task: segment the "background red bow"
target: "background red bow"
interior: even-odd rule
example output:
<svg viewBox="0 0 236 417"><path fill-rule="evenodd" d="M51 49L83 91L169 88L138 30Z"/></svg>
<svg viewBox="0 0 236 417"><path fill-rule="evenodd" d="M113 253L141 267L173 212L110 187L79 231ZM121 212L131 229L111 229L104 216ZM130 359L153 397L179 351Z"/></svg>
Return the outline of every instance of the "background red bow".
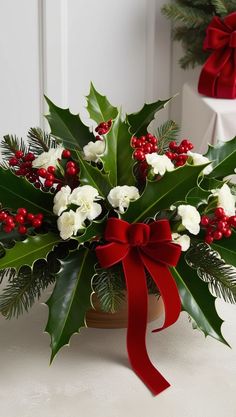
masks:
<svg viewBox="0 0 236 417"><path fill-rule="evenodd" d="M198 89L199 93L212 97L219 98L227 98L231 99L236 98L236 11L227 16L222 20L218 17L214 17L208 27L205 40L203 45L204 49L211 49L213 51L202 69L199 80Z"/></svg>
<svg viewBox="0 0 236 417"><path fill-rule="evenodd" d="M146 280L145 267L155 282L160 292L164 302L165 308L165 318L164 325L159 329L152 330L155 332L159 331L171 325L177 320L181 310L181 304L177 287L175 282L167 266L176 266L180 256L181 250L180 246L172 243L171 231L169 223L166 219L154 222L149 225L142 223L130 224L122 220L115 218L109 218L107 222L104 238L110 243L96 248L96 253L101 266L104 268L108 268L119 262L122 262L128 294L128 314L127 347L130 362L134 370L155 395L166 389L170 385L151 363L147 353L145 340L147 321L147 306L148 294Z"/></svg>

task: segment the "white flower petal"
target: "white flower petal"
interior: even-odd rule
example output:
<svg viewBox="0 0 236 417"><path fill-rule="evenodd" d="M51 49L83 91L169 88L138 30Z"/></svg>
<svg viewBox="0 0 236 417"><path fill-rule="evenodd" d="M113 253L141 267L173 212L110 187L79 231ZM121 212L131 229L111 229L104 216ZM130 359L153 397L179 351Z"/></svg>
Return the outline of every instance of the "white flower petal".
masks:
<svg viewBox="0 0 236 417"><path fill-rule="evenodd" d="M79 229L83 228L83 219L82 219L80 214L75 212L71 209L70 211L62 213L62 215L58 218L57 222L58 230L60 231L60 235L63 240L70 238L72 235L76 235Z"/></svg>
<svg viewBox="0 0 236 417"><path fill-rule="evenodd" d="M191 233L195 235L197 235L200 231L200 225L201 217L199 213L195 207L190 205L181 205L179 206L178 207L178 214L181 218L182 223L185 228Z"/></svg>
<svg viewBox="0 0 236 417"><path fill-rule="evenodd" d="M145 156L146 158L147 163L152 166L153 170L154 173L162 176L164 175L166 171L172 171L174 170L174 166L170 159L165 155L159 155L155 153L151 153L153 154L148 154Z"/></svg>
<svg viewBox="0 0 236 417"><path fill-rule="evenodd" d="M187 154L192 157L193 161L193 165L201 165L206 163L211 162L209 159L201 154L197 153L194 153L190 151L188 151ZM211 173L213 169L212 164L210 164L203 169L203 174L206 175L210 174Z"/></svg>
<svg viewBox="0 0 236 417"><path fill-rule="evenodd" d="M173 233L172 236L173 242L180 245L182 251L187 251L189 249L190 245L190 238L187 234L181 235L177 233Z"/></svg>
<svg viewBox="0 0 236 417"><path fill-rule="evenodd" d="M56 148L51 148L48 152L44 152L39 155L32 163L32 166L35 168L43 168L47 169L50 166L54 166L55 168L58 164L58 159L60 159L63 151L63 147L60 146Z"/></svg>
<svg viewBox="0 0 236 417"><path fill-rule="evenodd" d="M225 183L222 187L216 190L212 190L213 194L212 195L216 197L218 197L217 207L219 207L223 208L226 214L226 215L231 216L235 215L235 197L231 192L230 187L226 184Z"/></svg>
<svg viewBox="0 0 236 417"><path fill-rule="evenodd" d="M120 213L124 213L125 209L128 208L129 205L131 201L135 201L136 200L140 197L138 189L136 188L137 187L124 185L125 186L118 186L113 188L109 193L107 198L112 207L116 208L117 209L118 208Z"/></svg>
<svg viewBox="0 0 236 417"><path fill-rule="evenodd" d="M95 142L90 141L88 144L83 147L84 159L88 161L98 162L99 159L103 154L105 150L105 141L101 140L98 140Z"/></svg>
<svg viewBox="0 0 236 417"><path fill-rule="evenodd" d="M69 203L69 199L71 192L71 188L68 186L64 186L66 187L62 187L60 191L57 192L54 198L54 203L53 210L54 214L60 216L61 213L65 210L66 210Z"/></svg>

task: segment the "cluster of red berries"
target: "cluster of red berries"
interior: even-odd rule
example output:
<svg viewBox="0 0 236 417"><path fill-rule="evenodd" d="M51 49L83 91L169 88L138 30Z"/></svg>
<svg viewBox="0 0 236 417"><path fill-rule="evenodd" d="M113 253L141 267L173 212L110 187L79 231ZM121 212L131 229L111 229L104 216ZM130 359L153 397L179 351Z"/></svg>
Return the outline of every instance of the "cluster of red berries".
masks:
<svg viewBox="0 0 236 417"><path fill-rule="evenodd" d="M32 180L32 163L35 159L35 155L31 152L29 152L25 154L21 150L17 150L13 158L12 156L9 160L9 165L12 167L16 167L15 174L19 176L25 176L27 179Z"/></svg>
<svg viewBox="0 0 236 417"><path fill-rule="evenodd" d="M108 133L110 129L112 124L112 120L108 120L107 122L102 122L95 128L95 132L99 134L97 135L103 135ZM98 140L101 140L100 136L96 136L97 141Z"/></svg>
<svg viewBox="0 0 236 417"><path fill-rule="evenodd" d="M41 213L36 214L28 213L26 209L24 208L18 208L16 214L14 215L10 214L6 211L2 210L0 212L0 222L3 226L3 230L5 233L9 233L13 231L13 229L17 228L18 232L21 234L26 234L29 227L32 227L36 229L40 227L41 227L43 219L43 214Z"/></svg>
<svg viewBox="0 0 236 417"><path fill-rule="evenodd" d="M193 149L194 147L192 143L188 140L187 139L183 139L180 144L179 146L176 142L177 141L171 141L169 144L169 150L165 153L168 158L172 161L175 166L175 167L184 166L188 158L187 152Z"/></svg>
<svg viewBox="0 0 236 417"><path fill-rule="evenodd" d="M236 215L232 216L227 216L223 208L219 207L215 209L213 217L211 216L203 215L201 218L201 224L205 229L206 234L205 237L205 242L209 244L213 243L214 240L219 240L223 238L223 237L228 238L232 235L232 228L236 228Z"/></svg>
<svg viewBox="0 0 236 417"><path fill-rule="evenodd" d="M145 155L148 154L152 153L157 152L158 148L157 143L158 143L158 139L156 137L149 133L147 133L146 136L136 137L132 137L131 142L131 146L136 149L135 150L133 154L134 159L141 162L145 160Z"/></svg>

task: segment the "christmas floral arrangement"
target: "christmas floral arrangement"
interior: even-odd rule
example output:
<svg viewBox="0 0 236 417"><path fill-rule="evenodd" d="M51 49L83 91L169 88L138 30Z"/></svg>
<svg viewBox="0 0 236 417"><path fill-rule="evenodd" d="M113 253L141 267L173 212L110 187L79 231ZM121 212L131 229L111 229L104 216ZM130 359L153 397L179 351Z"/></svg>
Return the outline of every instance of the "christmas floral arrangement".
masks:
<svg viewBox="0 0 236 417"><path fill-rule="evenodd" d="M29 310L33 303L51 283L53 290L48 301L49 315L46 331L51 335L52 359L62 346L68 343L72 335L86 325L86 314L93 306L93 295L96 294L102 309L114 313L119 307L127 290L128 309L127 347L131 366L153 393L157 394L170 385L152 364L146 351L145 338L147 319L147 294L152 293L162 297L165 309L164 325L158 331L174 323L182 310L187 312L194 327L222 342L227 344L221 332L222 321L215 308L215 297L222 297L229 302L236 302L236 244L235 185L229 181L235 170L236 152L236 138L209 148L204 156L194 152L192 143L185 138L178 143L178 127L170 120L151 133L149 126L155 115L169 100L146 104L137 113L124 115L92 86L87 97L87 110L92 120L90 128L84 125L79 116L71 114L68 109L59 108L48 99L50 134L31 128L26 142L13 136L5 136L1 144L2 160L0 171L0 277L3 288L0 295L0 311L7 319Z"/></svg>
<svg viewBox="0 0 236 417"><path fill-rule="evenodd" d="M236 10L236 0L211 0L207 1L203 0L195 0L191 1L187 0L176 0L171 3L164 5L162 9L163 14L174 23L173 34L174 40L181 42L184 50L184 55L179 62L181 67L184 69L191 67L193 68L197 65L203 65L210 54L210 50L204 50L203 45L206 34L206 29L214 17L223 18Z"/></svg>

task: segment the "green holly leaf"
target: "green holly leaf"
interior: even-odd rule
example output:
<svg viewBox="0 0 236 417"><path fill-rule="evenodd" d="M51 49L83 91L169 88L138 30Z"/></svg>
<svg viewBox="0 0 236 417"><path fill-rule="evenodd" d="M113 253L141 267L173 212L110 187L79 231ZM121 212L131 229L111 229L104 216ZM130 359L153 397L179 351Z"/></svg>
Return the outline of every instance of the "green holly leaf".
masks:
<svg viewBox="0 0 236 417"><path fill-rule="evenodd" d="M76 115L72 114L68 108L64 109L57 106L51 101L46 97L45 98L49 107L49 113L46 117L49 123L51 130L51 134L58 138L62 141L63 146L72 150L75 149L82 149L89 141L94 140L94 135L90 132L89 127L83 124L78 114Z"/></svg>
<svg viewBox="0 0 236 417"><path fill-rule="evenodd" d="M139 111L135 113L127 115L127 119L130 125L130 130L133 135L142 136L140 135L145 135L147 132L147 128L151 122L154 118L156 113L165 107L165 106L171 99L172 98L165 100L159 100L156 102L148 104L144 104L143 108Z"/></svg>
<svg viewBox="0 0 236 417"><path fill-rule="evenodd" d="M214 243L210 246L214 249L219 253L226 263L232 265L236 267L236 232L233 232L230 238L224 238L218 241L214 241Z"/></svg>
<svg viewBox="0 0 236 417"><path fill-rule="evenodd" d="M96 260L95 254L90 250L80 247L78 250L71 252L67 258L61 261L61 270L57 275L57 279L54 291L47 302L49 309L49 319L45 330L51 335L51 344L52 352L51 361L62 346L68 344L70 339L73 334L80 331L81 327L85 327L85 316L91 305L90 300L92 291L91 282L94 273L94 267Z"/></svg>
<svg viewBox="0 0 236 417"><path fill-rule="evenodd" d="M90 91L88 96L86 96L87 100L87 109L89 113L91 119L97 122L98 124L103 121L107 121L111 119L115 119L116 118L118 113L118 109L117 108L112 106L105 96L103 96L99 93L96 90L92 83L91 83L90 87Z"/></svg>
<svg viewBox="0 0 236 417"><path fill-rule="evenodd" d="M83 234L80 235L75 238L79 243L84 243L90 241L94 238L98 238L98 239L103 237L105 229L107 217L106 216L100 221L95 221L91 222L89 226L86 229Z"/></svg>
<svg viewBox="0 0 236 417"><path fill-rule="evenodd" d="M113 124L111 129L105 138L106 142L106 147L105 152L101 159L103 163L104 170L109 177L110 182L112 186L121 185L135 185L135 179L133 173L133 167L135 162L132 156L133 151L130 142L131 136L129 130L129 125L124 121L122 119L121 113L119 113Z"/></svg>
<svg viewBox="0 0 236 417"><path fill-rule="evenodd" d="M207 153L204 155L212 161L213 170L208 176L211 178L223 178L234 173L236 157L236 136L232 140L225 142L220 142L215 146L209 145Z"/></svg>
<svg viewBox="0 0 236 417"><path fill-rule="evenodd" d="M79 162L80 172L79 176L81 185L90 185L94 187L98 190L100 196L106 197L112 187L107 174L102 173L102 171L88 162L84 160L80 152L76 152L77 157Z"/></svg>
<svg viewBox="0 0 236 417"><path fill-rule="evenodd" d="M178 201L184 201L187 194L197 183L198 177L200 173L206 165L197 165L193 166L187 164L184 166L176 169L170 172L166 172L164 176L160 179L155 181L148 181L145 190L139 199L131 203L127 211L122 217L125 220L129 222L141 222L148 218L153 218L159 210L168 209L173 204Z"/></svg>
<svg viewBox="0 0 236 417"><path fill-rule="evenodd" d="M207 204L209 196L211 195L211 191L207 191L198 186L190 190L186 197L185 201L189 204L193 206L197 207L202 204Z"/></svg>
<svg viewBox="0 0 236 417"><path fill-rule="evenodd" d="M46 259L47 254L53 249L55 245L59 243L61 240L58 235L50 232L46 234L40 234L33 236L29 236L24 240L15 242L15 245L9 249L5 248L5 255L0 258L0 270L11 268L18 270L22 266L28 266L32 267L35 261L39 259Z"/></svg>
<svg viewBox="0 0 236 417"><path fill-rule="evenodd" d="M17 176L13 174L10 170L6 170L0 167L0 202L3 208L8 208L14 210L20 207L25 207L29 211L34 213L41 212L48 216L52 216L53 200L53 194L43 192L37 189L25 179Z"/></svg>
<svg viewBox="0 0 236 417"><path fill-rule="evenodd" d="M216 298L209 292L208 284L200 279L195 271L187 265L183 257L182 257L176 268L171 268L172 274L178 287L183 309L185 311L190 315L197 325L200 330L207 336L208 335L229 346L227 342L224 338L221 332L221 328L223 321L218 315L215 306L215 302Z"/></svg>

